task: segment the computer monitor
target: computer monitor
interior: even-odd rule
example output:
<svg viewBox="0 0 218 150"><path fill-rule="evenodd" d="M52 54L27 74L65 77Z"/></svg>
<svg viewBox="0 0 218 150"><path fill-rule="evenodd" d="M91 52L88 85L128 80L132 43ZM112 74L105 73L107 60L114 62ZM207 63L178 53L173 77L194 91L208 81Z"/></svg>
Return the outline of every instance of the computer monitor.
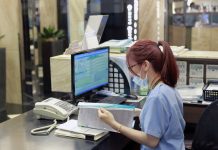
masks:
<svg viewBox="0 0 218 150"><path fill-rule="evenodd" d="M80 97L86 97L86 96L91 94L92 91L97 90L103 87L108 85L109 81L109 47L104 47L100 48L97 48L85 51L84 51L74 54L71 55L72 76L72 93L73 97L75 100Z"/></svg>

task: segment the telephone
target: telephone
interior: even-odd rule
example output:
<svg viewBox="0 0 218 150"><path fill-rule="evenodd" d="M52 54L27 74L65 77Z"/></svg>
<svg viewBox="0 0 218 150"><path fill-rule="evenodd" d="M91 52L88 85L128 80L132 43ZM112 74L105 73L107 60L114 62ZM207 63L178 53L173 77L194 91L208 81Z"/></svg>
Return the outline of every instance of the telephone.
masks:
<svg viewBox="0 0 218 150"><path fill-rule="evenodd" d="M36 102L35 105L35 109L34 107L33 111L37 116L38 118L51 119L64 120L68 118L68 116L78 111L78 107L67 102L51 97L51 98L46 99L41 102Z"/></svg>

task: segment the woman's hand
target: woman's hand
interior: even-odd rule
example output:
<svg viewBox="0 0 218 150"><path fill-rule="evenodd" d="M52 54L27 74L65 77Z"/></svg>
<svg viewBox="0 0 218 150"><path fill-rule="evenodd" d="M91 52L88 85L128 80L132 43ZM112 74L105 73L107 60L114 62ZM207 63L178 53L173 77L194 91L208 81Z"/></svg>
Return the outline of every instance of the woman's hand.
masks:
<svg viewBox="0 0 218 150"><path fill-rule="evenodd" d="M98 109L98 114L99 118L107 124L111 126L114 126L112 125L116 122L112 113L107 110L103 108L99 108L101 109Z"/></svg>

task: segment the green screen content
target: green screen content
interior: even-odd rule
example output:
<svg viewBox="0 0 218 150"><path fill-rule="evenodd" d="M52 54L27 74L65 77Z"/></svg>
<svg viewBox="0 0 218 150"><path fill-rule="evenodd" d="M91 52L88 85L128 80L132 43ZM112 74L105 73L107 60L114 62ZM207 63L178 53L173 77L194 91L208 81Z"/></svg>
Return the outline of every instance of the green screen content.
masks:
<svg viewBox="0 0 218 150"><path fill-rule="evenodd" d="M74 91L75 96L77 96L87 92L105 85L108 84L108 73L109 53L109 49L107 48L102 48L104 49L100 49L89 52L84 53L80 54L74 56Z"/></svg>

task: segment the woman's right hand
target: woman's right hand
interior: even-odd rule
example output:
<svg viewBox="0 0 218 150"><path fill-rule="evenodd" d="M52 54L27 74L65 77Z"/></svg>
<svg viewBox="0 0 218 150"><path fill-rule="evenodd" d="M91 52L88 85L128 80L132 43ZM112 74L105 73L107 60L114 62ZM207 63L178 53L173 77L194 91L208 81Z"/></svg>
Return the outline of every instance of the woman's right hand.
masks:
<svg viewBox="0 0 218 150"><path fill-rule="evenodd" d="M115 121L113 114L109 111L103 108L99 108L101 109L98 109L98 114L99 118L107 124L111 126L112 126L112 125Z"/></svg>

